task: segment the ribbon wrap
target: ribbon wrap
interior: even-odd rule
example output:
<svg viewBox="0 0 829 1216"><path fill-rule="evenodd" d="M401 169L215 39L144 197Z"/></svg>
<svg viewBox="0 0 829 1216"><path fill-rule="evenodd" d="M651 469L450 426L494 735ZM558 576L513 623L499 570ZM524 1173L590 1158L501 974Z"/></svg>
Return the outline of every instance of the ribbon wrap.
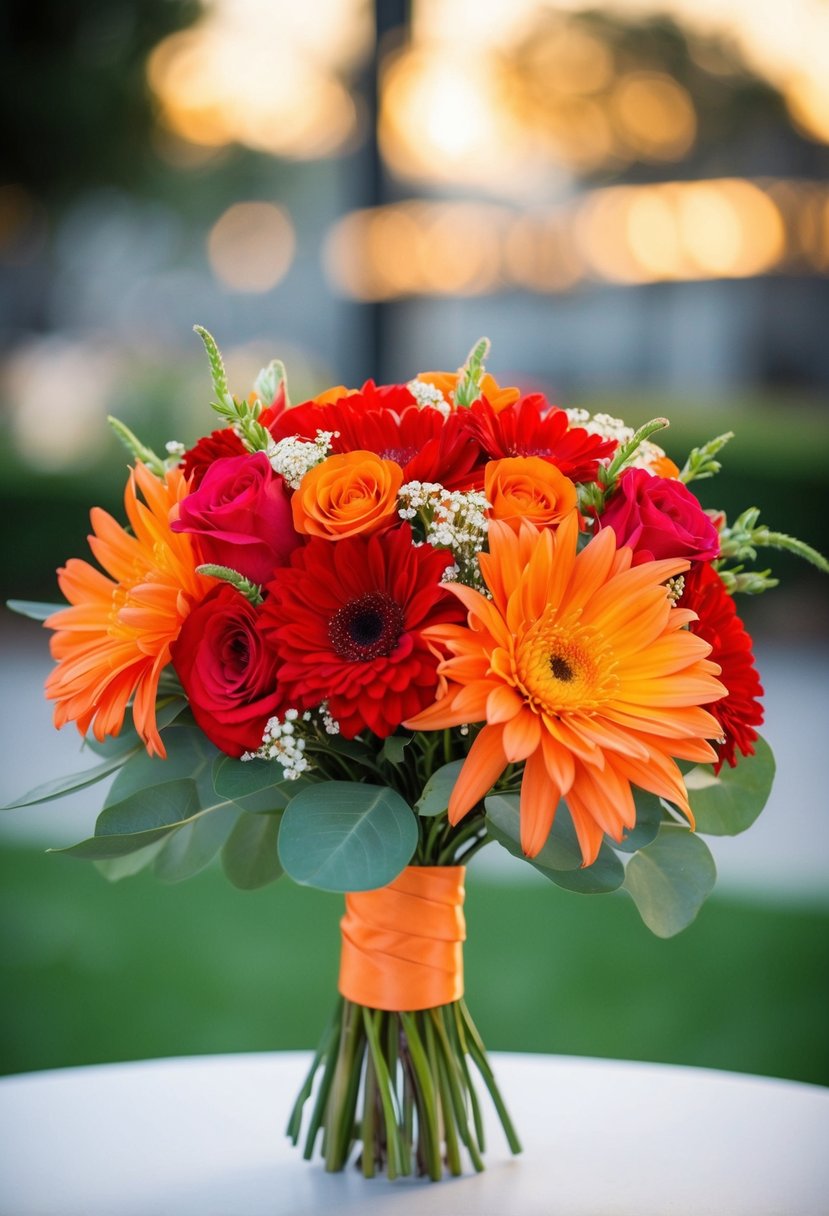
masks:
<svg viewBox="0 0 829 1216"><path fill-rule="evenodd" d="M339 991L346 999L369 1008L401 1012L429 1009L456 1001L463 995L463 963L462 946L466 933L463 909L465 866L428 867L409 866L387 887L361 892L352 892L345 895L346 911L341 921L342 936Z"/></svg>

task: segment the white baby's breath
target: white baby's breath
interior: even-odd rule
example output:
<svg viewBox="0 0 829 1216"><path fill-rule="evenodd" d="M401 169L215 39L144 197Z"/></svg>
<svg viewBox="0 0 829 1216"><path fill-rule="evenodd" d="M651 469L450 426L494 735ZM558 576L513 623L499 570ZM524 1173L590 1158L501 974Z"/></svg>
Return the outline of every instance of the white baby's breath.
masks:
<svg viewBox="0 0 829 1216"><path fill-rule="evenodd" d="M297 489L306 473L312 468L321 463L330 453L331 443L337 433L318 430L313 441L291 436L273 443L269 446L267 454L272 467L276 473L280 474L291 488Z"/></svg>

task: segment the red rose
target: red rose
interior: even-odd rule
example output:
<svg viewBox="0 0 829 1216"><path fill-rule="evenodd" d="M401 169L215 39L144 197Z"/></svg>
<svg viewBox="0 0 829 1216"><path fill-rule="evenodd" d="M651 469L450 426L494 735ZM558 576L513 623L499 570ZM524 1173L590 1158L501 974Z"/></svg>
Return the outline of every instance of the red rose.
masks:
<svg viewBox="0 0 829 1216"><path fill-rule="evenodd" d="M243 752L256 750L261 743L268 719L276 713L280 702L276 680L277 656L259 628L259 611L230 584L219 584L190 612L172 649L172 661L189 701L196 723L215 746L229 755L239 757Z"/></svg>
<svg viewBox="0 0 829 1216"><path fill-rule="evenodd" d="M300 539L293 527L290 499L282 478L274 472L265 454L257 453L216 459L207 469L198 488L180 503L179 518L171 524L172 531L192 533L199 536L205 561L230 567L257 584L263 584L271 578L275 568L285 563Z"/></svg>
<svg viewBox="0 0 829 1216"><path fill-rule="evenodd" d="M634 563L673 557L697 561L715 559L719 553L719 540L717 530L697 499L680 481L655 476L644 469L628 468L623 474L600 519L600 525L613 527L619 546L626 545L635 551Z"/></svg>

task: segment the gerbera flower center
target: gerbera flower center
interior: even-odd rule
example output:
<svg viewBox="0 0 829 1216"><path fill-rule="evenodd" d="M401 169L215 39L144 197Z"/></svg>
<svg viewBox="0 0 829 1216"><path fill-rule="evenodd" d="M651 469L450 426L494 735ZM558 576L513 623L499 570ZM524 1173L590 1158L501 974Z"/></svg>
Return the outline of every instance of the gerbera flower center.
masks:
<svg viewBox="0 0 829 1216"><path fill-rule="evenodd" d="M618 684L612 653L601 635L594 630L571 622L557 620L554 612L540 619L518 642L515 653L515 672L519 686L537 712L558 713L570 711L589 712L598 708L610 697Z"/></svg>
<svg viewBox="0 0 829 1216"><path fill-rule="evenodd" d="M376 658L390 655L397 645L404 626L403 609L389 595L379 592L372 592L350 601L336 612L329 623L329 636L333 649L340 658L353 661L368 661Z"/></svg>

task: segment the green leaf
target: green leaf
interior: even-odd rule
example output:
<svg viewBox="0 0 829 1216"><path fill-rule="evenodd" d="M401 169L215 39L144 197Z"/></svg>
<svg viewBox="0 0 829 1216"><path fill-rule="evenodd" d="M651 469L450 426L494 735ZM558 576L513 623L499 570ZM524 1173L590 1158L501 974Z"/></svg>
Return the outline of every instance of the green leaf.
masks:
<svg viewBox="0 0 829 1216"><path fill-rule="evenodd" d="M84 771L52 780L36 787L15 801L6 805L0 809L7 810L33 805L52 800L87 787L105 778L122 766L130 753L117 754Z"/></svg>
<svg viewBox="0 0 829 1216"><path fill-rule="evenodd" d="M659 937L667 938L677 934L692 922L716 882L716 869L713 858L703 840L688 829L676 824L662 824L655 840L632 857L627 867L624 886L633 899L645 924Z"/></svg>
<svg viewBox="0 0 829 1216"><path fill-rule="evenodd" d="M403 762L406 748L412 741L413 736L392 736L387 737L384 742L379 754L379 758L384 761L396 766Z"/></svg>
<svg viewBox="0 0 829 1216"><path fill-rule="evenodd" d="M369 784L331 781L312 785L292 798L283 816L279 836L279 856L285 871L300 884L335 891L367 890L387 885L409 862L417 845L418 831L416 816L400 795L388 788Z"/></svg>
<svg viewBox="0 0 829 1216"><path fill-rule="evenodd" d="M98 860L93 862L94 867L100 872L107 881L114 882L133 876L150 865L164 844L167 836L161 836L152 843L119 857Z"/></svg>
<svg viewBox="0 0 829 1216"><path fill-rule="evenodd" d="M68 607L68 603L48 603L24 600L9 600L5 603L9 610L32 620L43 621L56 612Z"/></svg>
<svg viewBox="0 0 829 1216"><path fill-rule="evenodd" d="M103 811L96 822L96 835L75 845L49 851L62 854L94 860L117 858L137 851L160 840L184 824L198 812L198 797L195 784L188 780L179 780L153 789L151 799L142 791ZM138 832L130 828L138 821L145 825Z"/></svg>
<svg viewBox="0 0 829 1216"><path fill-rule="evenodd" d="M766 804L775 776L775 761L770 747L762 737L757 738L754 756L741 757L735 769L725 764L716 777L711 766L698 766L685 776L685 782L698 833L714 835L736 835L746 830L757 818Z"/></svg>
<svg viewBox="0 0 829 1216"><path fill-rule="evenodd" d="M200 872L211 862L224 845L236 823L242 814L231 804L221 807L203 811L179 828L168 837L153 863L153 873L162 881L170 883L182 881Z"/></svg>
<svg viewBox="0 0 829 1216"><path fill-rule="evenodd" d="M147 808L152 806L151 792L155 787L186 778L197 782L206 774L210 773L217 750L197 727L179 726L170 729L165 736L167 758L151 757L144 749L129 759L118 774L108 793L103 807L113 806L135 794L145 793ZM130 831L153 825L135 822Z"/></svg>
<svg viewBox="0 0 829 1216"><path fill-rule="evenodd" d="M636 807L636 825L625 836L621 842L608 839L609 845L614 849L627 853L634 853L649 844L656 838L660 825L666 817L661 801L655 794L636 788L633 790Z"/></svg>
<svg viewBox="0 0 829 1216"><path fill-rule="evenodd" d="M415 805L415 810L420 817L434 817L447 810L450 795L465 761L457 760L444 765L431 775L424 786L421 796Z"/></svg>
<svg viewBox="0 0 829 1216"><path fill-rule="evenodd" d="M232 801L247 812L268 814L284 809L290 799L308 784L304 779L286 780L282 768L278 763L258 760L244 762L221 754L214 761L212 772L213 790L221 797Z"/></svg>
<svg viewBox="0 0 829 1216"><path fill-rule="evenodd" d="M259 888L279 878L283 872L279 860L277 845L280 823L280 815L240 815L223 848L221 854L222 867L229 880L237 887L244 890Z"/></svg>
<svg viewBox="0 0 829 1216"><path fill-rule="evenodd" d="M624 881L624 868L615 853L603 843L595 862L590 867L582 867L582 855L566 804L562 802L558 807L551 832L541 851L532 859L526 857L520 845L519 795L493 795L485 799L488 833L499 843L515 856L527 862L555 884L566 889L583 894L600 894L618 889Z"/></svg>
<svg viewBox="0 0 829 1216"><path fill-rule="evenodd" d="M155 785L150 789L138 789L114 803L108 802L99 815L95 825L95 836L136 835L159 828L167 830L188 820L200 811L200 805L197 788L194 781L180 778Z"/></svg>
<svg viewBox="0 0 829 1216"><path fill-rule="evenodd" d="M558 886L576 893L585 894L603 894L617 890L622 886L625 876L625 867L613 850L603 843L595 860L590 866L566 871L556 870L546 871L540 867L535 866Z"/></svg>

